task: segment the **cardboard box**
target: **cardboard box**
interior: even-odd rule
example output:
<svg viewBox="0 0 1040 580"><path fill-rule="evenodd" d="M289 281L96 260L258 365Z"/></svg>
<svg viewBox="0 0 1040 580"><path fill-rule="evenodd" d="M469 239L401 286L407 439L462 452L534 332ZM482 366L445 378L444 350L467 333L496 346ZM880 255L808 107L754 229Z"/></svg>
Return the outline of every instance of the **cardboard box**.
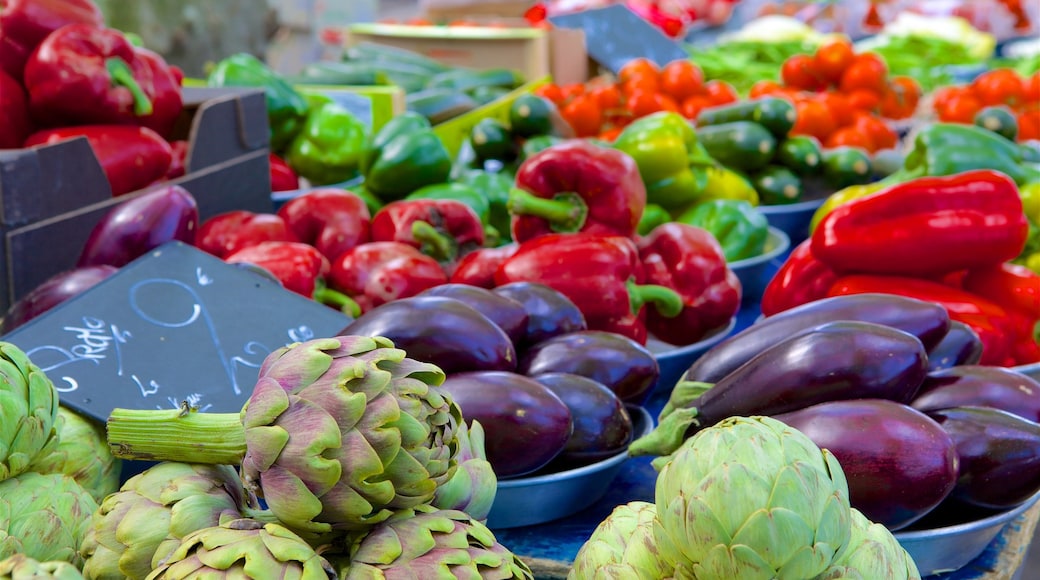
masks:
<svg viewBox="0 0 1040 580"><path fill-rule="evenodd" d="M416 52L450 65L480 69L497 68L508 68L517 70L530 80L551 75L555 83L566 84L588 80L588 64L585 47L585 36L583 30L531 28L523 19L487 19L487 26L416 26L392 24L354 24L347 29L347 45L369 42L398 47Z"/></svg>
<svg viewBox="0 0 1040 580"><path fill-rule="evenodd" d="M532 6L536 4L538 0L522 0L474 1L456 0L452 1L438 0L420 0L420 7L428 19L438 22L489 16L519 18Z"/></svg>
<svg viewBox="0 0 1040 580"><path fill-rule="evenodd" d="M142 194L144 190L113 198L108 182L86 138L78 138L46 146L0 151L0 256L0 312L51 276L74 267L91 231L105 213L123 201ZM223 88L219 89L184 88L185 108L173 135L189 141L185 176L169 182L183 186L196 197L202 221L216 214L238 209L260 212L271 212L268 148L269 135L264 94L260 89Z"/></svg>

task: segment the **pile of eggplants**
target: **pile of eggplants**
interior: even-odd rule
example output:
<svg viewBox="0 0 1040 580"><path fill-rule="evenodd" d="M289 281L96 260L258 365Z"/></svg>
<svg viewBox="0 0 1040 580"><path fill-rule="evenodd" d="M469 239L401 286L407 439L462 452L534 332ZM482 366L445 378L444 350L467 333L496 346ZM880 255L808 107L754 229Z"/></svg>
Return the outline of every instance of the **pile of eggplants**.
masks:
<svg viewBox="0 0 1040 580"><path fill-rule="evenodd" d="M634 436L632 418L626 405L641 405L656 383L660 372L656 359L643 345L615 333L589 330L580 309L567 297L544 284L519 282L488 289L460 284L441 284L412 297L392 301L367 311L344 328L339 334L387 337L414 359L438 365L448 375L443 385L459 405L467 421L478 420L484 428L487 457L500 479L557 472L594 463L624 452Z"/></svg>
<svg viewBox="0 0 1040 580"><path fill-rule="evenodd" d="M849 483L851 504L872 520L895 530L962 523L1022 504L1040 492L1040 382L1007 368L978 365L982 352L981 340L969 327L950 320L945 309L934 303L886 294L865 294L824 299L768 317L711 348L686 371L661 413L657 429L629 445L630 454L670 455L685 438L730 416L771 415L808 435L820 447L829 449L841 463Z"/></svg>

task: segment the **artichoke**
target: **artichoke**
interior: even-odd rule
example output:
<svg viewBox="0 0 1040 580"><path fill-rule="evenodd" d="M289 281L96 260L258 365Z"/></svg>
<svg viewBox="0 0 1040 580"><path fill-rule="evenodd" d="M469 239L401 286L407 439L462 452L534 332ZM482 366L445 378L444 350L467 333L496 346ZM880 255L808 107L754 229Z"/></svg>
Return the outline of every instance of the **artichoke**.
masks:
<svg viewBox="0 0 1040 580"><path fill-rule="evenodd" d="M770 417L732 417L694 435L669 459L660 472L654 489L658 520L654 525L654 538L665 561L676 568L676 577L692 577L698 580L736 578L753 580L813 578L822 573L845 548L850 536L850 509L846 477L836 459L827 450L821 450L801 433Z"/></svg>
<svg viewBox="0 0 1040 580"><path fill-rule="evenodd" d="M28 472L0 483L0 560L19 553L40 561L66 561L78 565L82 562L77 551L84 535L89 527L92 514L97 508L97 504L88 492L70 477L63 474L42 474Z"/></svg>
<svg viewBox="0 0 1040 580"><path fill-rule="evenodd" d="M61 406L58 411L59 441L56 447L45 456L38 457L31 465L30 470L40 473L63 473L72 477L99 502L107 495L119 489L122 462L114 457L109 451L103 430L88 419Z"/></svg>
<svg viewBox="0 0 1040 580"><path fill-rule="evenodd" d="M0 341L0 482L29 470L29 466L38 456L46 454L58 441L56 421L59 405L57 392L45 373L30 361L26 354L11 343Z"/></svg>
<svg viewBox="0 0 1040 580"><path fill-rule="evenodd" d="M659 580L670 578L673 572L662 559L654 539L653 526L657 514L655 504L637 501L616 507L606 519L600 523L579 551L568 576L568 580L610 579L615 580Z"/></svg>
<svg viewBox="0 0 1040 580"><path fill-rule="evenodd" d="M188 578L296 578L302 580L325 580L336 577L334 570L307 542L281 525L274 523L264 523L248 519L239 519L226 522L219 526L206 528L194 532L182 539L178 547L147 576L148 580L180 580Z"/></svg>
<svg viewBox="0 0 1040 580"><path fill-rule="evenodd" d="M872 522L854 507L851 511L851 535L847 550L832 563L831 567L818 577L817 580L870 580L882 578L889 580L920 580L921 576L916 565L910 556L886 527L880 524Z"/></svg>
<svg viewBox="0 0 1040 580"><path fill-rule="evenodd" d="M243 491L237 473L230 466L212 466L167 462L157 464L127 480L119 491L106 497L94 515L81 547L81 554L85 559L83 571L86 578L142 580L151 572L157 562L175 550L183 537L200 529L217 526L222 522L242 518Z"/></svg>
<svg viewBox="0 0 1040 580"><path fill-rule="evenodd" d="M427 580L450 580L461 578L493 580L518 579L534 579L531 570L518 558L499 543L489 529L463 512L455 510L439 510L431 506L420 506L396 514L356 540L349 550L349 557L339 575L343 580L371 580L393 578L411 578Z"/></svg>
<svg viewBox="0 0 1040 580"><path fill-rule="evenodd" d="M21 554L16 554L4 560L0 560L0 580L19 580L27 578L32 578L42 580L83 580L83 576L78 569L69 562L59 561L40 562Z"/></svg>
<svg viewBox="0 0 1040 580"><path fill-rule="evenodd" d="M248 491L264 499L273 515L287 527L311 540L326 534L363 530L390 517L396 511L430 503L438 486L449 480L456 471L457 429L462 420L460 409L441 387L445 374L436 366L410 359L387 338L342 335L299 343L273 351L263 362L253 393L240 414L217 414L182 411L113 410L108 422L109 446L117 456L217 464L241 464L243 481Z"/></svg>
<svg viewBox="0 0 1040 580"><path fill-rule="evenodd" d="M492 466L486 457L484 442L484 431L482 425L474 420L468 430L465 421L460 423L458 433L459 449L457 457L458 468L452 478L437 488L432 502L432 506L442 509L463 511L475 520L486 521L497 493L497 479Z"/></svg>

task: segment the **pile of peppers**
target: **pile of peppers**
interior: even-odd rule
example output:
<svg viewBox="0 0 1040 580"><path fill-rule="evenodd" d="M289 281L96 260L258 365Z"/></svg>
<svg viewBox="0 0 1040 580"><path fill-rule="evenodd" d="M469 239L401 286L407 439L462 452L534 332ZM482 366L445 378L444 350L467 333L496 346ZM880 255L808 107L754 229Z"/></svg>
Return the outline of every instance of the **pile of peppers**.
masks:
<svg viewBox="0 0 1040 580"><path fill-rule="evenodd" d="M160 55L132 43L124 33L105 27L98 7L89 0L7 0L0 11L0 148L16 148L43 145L81 136L87 138L111 186L113 195L122 195L183 173L183 146L169 142L174 125L182 110L181 71L165 62Z"/></svg>
<svg viewBox="0 0 1040 580"><path fill-rule="evenodd" d="M1020 255L1029 238L1029 226L1015 181L1004 173L982 168L939 177L919 177L837 205L818 221L811 238L796 247L766 288L762 301L762 312L767 316L825 297L865 293L895 294L939 303L947 309L951 318L971 327L984 344L981 363L1006 367L1040 362L1040 275L1010 261Z"/></svg>

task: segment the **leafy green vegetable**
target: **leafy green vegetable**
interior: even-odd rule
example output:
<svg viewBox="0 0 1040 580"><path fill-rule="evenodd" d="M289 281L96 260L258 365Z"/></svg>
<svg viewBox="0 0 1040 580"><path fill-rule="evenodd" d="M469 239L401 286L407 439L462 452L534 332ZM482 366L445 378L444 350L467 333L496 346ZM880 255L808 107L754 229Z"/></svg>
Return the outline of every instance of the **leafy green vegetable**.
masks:
<svg viewBox="0 0 1040 580"><path fill-rule="evenodd" d="M761 80L779 81L781 66L786 59L796 54L812 54L816 48L816 43L805 41L785 41L777 42L755 41L730 41L706 47L686 47L692 61L702 69L707 80L720 79L729 82L740 94L745 95L755 83Z"/></svg>
<svg viewBox="0 0 1040 580"><path fill-rule="evenodd" d="M962 44L941 38L915 35L901 35L899 36L887 36L883 42L868 48L883 57L888 65L890 75L911 77L918 81L924 91L930 91L937 87L955 82L954 67L985 64L971 54L969 48Z"/></svg>

